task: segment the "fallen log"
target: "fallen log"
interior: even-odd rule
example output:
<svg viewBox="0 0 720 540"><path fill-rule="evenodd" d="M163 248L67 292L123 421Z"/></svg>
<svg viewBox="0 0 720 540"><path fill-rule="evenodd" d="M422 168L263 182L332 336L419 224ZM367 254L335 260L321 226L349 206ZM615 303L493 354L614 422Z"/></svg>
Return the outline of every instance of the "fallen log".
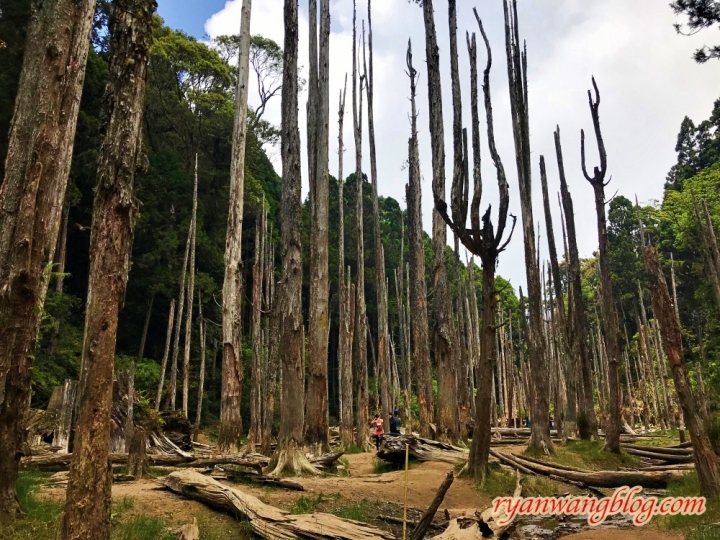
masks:
<svg viewBox="0 0 720 540"><path fill-rule="evenodd" d="M684 456L692 456L693 452L692 448L657 447L628 444L621 444L621 447L625 449L630 449L637 450L659 454L664 454Z"/></svg>
<svg viewBox="0 0 720 540"><path fill-rule="evenodd" d="M633 448L629 448L625 447L624 449L628 454L652 459L662 461L666 461L680 463L687 463L693 461L693 455L676 455L665 453L654 452L643 450L637 450Z"/></svg>
<svg viewBox="0 0 720 540"><path fill-rule="evenodd" d="M336 461L345 453L343 452L339 452L335 453L330 453L326 454L316 457L309 458L310 463L316 467L321 469L325 468L329 468L333 466Z"/></svg>
<svg viewBox="0 0 720 540"><path fill-rule="evenodd" d="M334 515L321 513L293 515L288 512L266 504L255 497L239 490L221 484L213 479L193 471L176 471L165 477L163 483L170 490L191 499L196 500L217 509L244 516L255 534L262 538L274 540L285 540L307 538L322 540L338 539L347 540L396 540L392 534L358 521L342 519Z"/></svg>
<svg viewBox="0 0 720 540"><path fill-rule="evenodd" d="M690 441L686 441L688 442L682 442L679 444L668 447L666 448L692 448L692 442Z"/></svg>
<svg viewBox="0 0 720 540"><path fill-rule="evenodd" d="M410 540L422 540L425 536L427 530L431 524L440 505L444 499L445 495L452 484L454 480L454 476L453 471L450 471L439 488L432 502L420 520L410 536Z"/></svg>
<svg viewBox="0 0 720 540"><path fill-rule="evenodd" d="M510 466L522 473L527 474L531 476L535 476L537 474L521 464L508 455L496 451L491 448L489 452L492 456L499 460L500 462Z"/></svg>
<svg viewBox="0 0 720 540"><path fill-rule="evenodd" d="M645 471L656 471L677 470L686 471L695 469L695 463L674 463L676 464L660 465L654 465L639 467L626 467L619 469L622 470Z"/></svg>
<svg viewBox="0 0 720 540"><path fill-rule="evenodd" d="M406 443L409 447L409 455L419 461L436 461L455 464L468 459L469 452L465 449L451 445L428 439L421 438L413 435L403 435L399 436L386 436L383 441L377 453L377 457L388 462L404 462L405 458L405 449Z"/></svg>
<svg viewBox="0 0 720 540"><path fill-rule="evenodd" d="M274 477L270 477L265 475L254 472L222 472L221 475L211 475L212 478L219 479L225 478L230 479L240 479L263 485L271 485L295 491L304 491L305 489L301 484L292 481Z"/></svg>
<svg viewBox="0 0 720 540"><path fill-rule="evenodd" d="M568 480L579 482L592 487L616 488L624 486L639 486L647 488L664 488L670 480L682 479L684 472L675 470L651 472L631 471L588 471L584 472L568 471L545 465L542 465L525 460L519 456L514 456L515 460L532 471L548 476L555 475L563 481Z"/></svg>

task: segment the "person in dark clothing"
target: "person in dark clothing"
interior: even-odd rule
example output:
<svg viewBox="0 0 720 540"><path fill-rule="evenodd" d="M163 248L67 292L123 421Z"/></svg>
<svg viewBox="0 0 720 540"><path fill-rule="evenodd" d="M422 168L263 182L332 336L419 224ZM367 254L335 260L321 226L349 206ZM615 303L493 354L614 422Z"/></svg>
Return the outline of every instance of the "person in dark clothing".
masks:
<svg viewBox="0 0 720 540"><path fill-rule="evenodd" d="M389 422L390 430L390 434L395 435L400 435L400 427L401 423L399 415L399 410L395 409L393 415L390 417Z"/></svg>

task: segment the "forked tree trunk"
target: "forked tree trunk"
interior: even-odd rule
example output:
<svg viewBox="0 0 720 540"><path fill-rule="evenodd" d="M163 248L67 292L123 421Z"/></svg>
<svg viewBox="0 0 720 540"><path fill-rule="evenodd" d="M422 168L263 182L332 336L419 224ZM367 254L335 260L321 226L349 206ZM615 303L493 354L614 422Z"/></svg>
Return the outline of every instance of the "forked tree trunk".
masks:
<svg viewBox="0 0 720 540"><path fill-rule="evenodd" d="M356 192L357 263L357 278L355 312L355 323L353 353L353 365L355 377L355 396L356 404L355 408L356 444L363 449L367 441L367 428L369 401L368 392L367 333L364 272L365 274L364 255L362 150L362 89L365 75L360 77L359 92L357 87L358 69L356 15L356 1L354 0L353 7L353 117L356 166L355 170Z"/></svg>
<svg viewBox="0 0 720 540"><path fill-rule="evenodd" d="M184 357L183 368L183 391L182 395L183 401L183 412L186 418L189 418L188 401L189 403L189 382L190 362L194 292L195 267L196 245L197 221L197 200L198 178L197 163L198 157L196 152L195 159L195 169L193 195L193 205L191 221L192 225L189 270L187 300L188 300L185 331Z"/></svg>
<svg viewBox="0 0 720 540"><path fill-rule="evenodd" d="M95 3L70 0L56 0L35 5L27 32L23 66L18 85L5 165L5 176L0 188L0 285L0 382L4 398L0 404L0 518L15 514L18 509L15 488L25 431L23 423L30 396L30 369L49 280L48 269L55 250L70 167L92 25Z"/></svg>
<svg viewBox="0 0 720 540"><path fill-rule="evenodd" d="M329 45L330 25L329 0L320 0L320 44L318 69L317 25L317 0L310 0L310 82L308 110L308 133L313 132L308 138L308 159L312 216L310 260L309 356L304 437L312 452L319 455L329 450L327 417L328 411L327 374L328 354L328 336L330 321L329 308L330 290L328 269L329 207L329 178L328 165L329 143Z"/></svg>
<svg viewBox="0 0 720 540"><path fill-rule="evenodd" d="M417 128L416 91L417 73L412 64L412 54L411 43L409 40L406 60L410 79L411 101L411 134L408 144L409 175L406 191L408 214L409 260L410 312L412 316L411 326L412 336L412 355L418 395L419 408L420 434L426 437L430 435L430 424L433 420L433 400L432 377L429 346L428 325L427 292L425 265L425 255L423 239L421 200L422 195Z"/></svg>
<svg viewBox="0 0 720 540"><path fill-rule="evenodd" d="M62 520L61 535L62 539L110 539L110 526L112 469L109 458L110 442L110 415L112 403L113 369L119 311L125 296L135 219L135 177L143 165L142 144L142 119L149 51L152 41L152 25L156 4L154 0L115 0L109 23L110 41L109 71L111 76L107 90L108 122L100 150L90 244L90 269L80 385L79 417L75 433L65 510Z"/></svg>
<svg viewBox="0 0 720 540"><path fill-rule="evenodd" d="M590 354L587 342L588 328L586 308L582 293L581 272L576 232L573 202L566 181L560 136L560 130L557 126L554 136L559 175L561 186L562 207L567 231L568 255L568 316L569 334L568 338L571 344L572 356L579 365L576 377L577 400L578 408L577 418L583 420L583 424L587 425L588 429L579 430L580 438L589 439L591 435L597 433L597 421L594 408L592 374Z"/></svg>
<svg viewBox="0 0 720 540"><path fill-rule="evenodd" d="M191 218L188 232L181 276L178 308L175 325L175 333L173 346L171 370L169 390L169 398L166 406L171 412L175 410L177 390L177 363L180 347L180 338L182 327L186 289L185 283L187 275L187 270L191 243L192 241L193 221Z"/></svg>
<svg viewBox="0 0 720 540"><path fill-rule="evenodd" d="M159 381L155 405L155 410L160 410L163 389L166 371L170 348L173 328L175 307L175 299L171 300L168 318L168 322L165 347L163 357L161 363L160 381Z"/></svg>
<svg viewBox="0 0 720 540"><path fill-rule="evenodd" d="M241 446L242 428L242 418L240 414L242 393L243 363L241 340L241 304L243 295L242 232L244 204L245 154L247 131L247 115L251 10L252 0L243 0L241 15L238 70L230 177L230 196L226 238L225 259L225 271L223 287L223 316L222 325L223 353L220 419L220 428L218 440L219 450L226 452L238 452Z"/></svg>
<svg viewBox="0 0 720 540"><path fill-rule="evenodd" d="M540 284L532 204L531 171L531 158L527 85L527 58L526 49L521 51L519 33L516 0L504 0L506 48L511 107L524 237L526 274L527 278L529 319L527 339L528 343L529 362L534 385L534 399L531 399L531 428L532 432L529 447L538 450L543 448L552 449L549 426L549 412L547 374L548 367L546 363L542 333L541 283Z"/></svg>
<svg viewBox="0 0 720 540"><path fill-rule="evenodd" d="M693 394L686 365L683 358L681 329L674 312L666 281L661 269L656 250L653 246L643 246L643 257L646 270L650 277L649 285L652 295L653 310L660 323L665 351L672 368L675 386L683 411L684 419L690 433L694 454L694 460L700 483L702 495L709 498L720 496L720 464L711 444L703 421Z"/></svg>
<svg viewBox="0 0 720 540"><path fill-rule="evenodd" d="M280 476L287 471L298 475L303 471L317 473L302 451L304 414L304 333L302 307L302 261L301 224L302 220L300 142L298 119L298 6L297 0L285 0L284 11L285 34L284 43L283 84L281 115L282 192L281 207L282 271L277 308L281 369L281 419L277 447L268 468L270 476Z"/></svg>
<svg viewBox="0 0 720 540"><path fill-rule="evenodd" d="M378 369L380 381L381 418L387 420L391 412L391 373L389 359L389 342L387 292L387 285L384 252L380 227L376 154L373 104L374 100L373 89L373 52L372 31L371 0L368 0L368 41L369 67L367 71L367 105L371 179L373 195L372 203L373 207L373 225L375 253L375 267L377 287L377 304L378 326L377 335L378 339L377 352ZM365 54L363 50L363 59Z"/></svg>

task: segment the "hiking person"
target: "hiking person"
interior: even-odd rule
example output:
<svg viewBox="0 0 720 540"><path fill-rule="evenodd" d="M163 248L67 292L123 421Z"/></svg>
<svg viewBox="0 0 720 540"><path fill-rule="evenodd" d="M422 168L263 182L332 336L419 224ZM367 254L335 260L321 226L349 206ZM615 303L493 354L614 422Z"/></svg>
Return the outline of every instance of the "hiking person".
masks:
<svg viewBox="0 0 720 540"><path fill-rule="evenodd" d="M390 431L390 435L400 435L400 431L399 428L401 423L399 415L399 410L395 408L393 415L392 414L389 421Z"/></svg>
<svg viewBox="0 0 720 540"><path fill-rule="evenodd" d="M385 422L381 419L379 414L375 414L374 418L371 422L371 424L374 428L374 434L376 445L376 450L380 451L379 450L380 445L382 441L384 433L383 423Z"/></svg>

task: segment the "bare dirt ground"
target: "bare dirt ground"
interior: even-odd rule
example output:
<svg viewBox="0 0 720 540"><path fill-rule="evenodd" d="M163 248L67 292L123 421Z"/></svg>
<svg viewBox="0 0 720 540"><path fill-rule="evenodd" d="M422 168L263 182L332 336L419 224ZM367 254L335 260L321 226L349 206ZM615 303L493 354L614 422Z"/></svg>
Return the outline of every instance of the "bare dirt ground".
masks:
<svg viewBox="0 0 720 540"><path fill-rule="evenodd" d="M404 498L404 470L375 474L374 469L374 453L344 455L349 465L350 476L330 476L293 479L304 486L305 492L290 491L242 484L237 487L256 496L266 503L288 509L302 496L309 498L322 494L329 495L339 494L338 500L347 505L364 500L381 501L402 505ZM233 518L211 510L200 503L187 500L161 488L160 482L156 480L143 480L139 482L113 484L113 501L120 501L124 498L134 499L133 512L148 514L162 518L178 526L192 521L193 517L210 524L213 530L223 532L221 537L232 540L246 538L238 529L237 523ZM445 463L427 462L412 465L408 472L408 488L407 497L409 507L424 510L429 505L442 481L453 466ZM566 540L616 540L623 538L642 540L681 540L683 535L660 530L657 526L651 524L637 529L601 529L564 536ZM472 512L476 509L484 509L490 506L491 500L480 495L472 482L463 478L456 478L448 492L440 509ZM46 488L43 492L47 497L64 498L64 488ZM532 535L514 534L513 538L532 538ZM502 451L514 451L515 447L506 447Z"/></svg>

